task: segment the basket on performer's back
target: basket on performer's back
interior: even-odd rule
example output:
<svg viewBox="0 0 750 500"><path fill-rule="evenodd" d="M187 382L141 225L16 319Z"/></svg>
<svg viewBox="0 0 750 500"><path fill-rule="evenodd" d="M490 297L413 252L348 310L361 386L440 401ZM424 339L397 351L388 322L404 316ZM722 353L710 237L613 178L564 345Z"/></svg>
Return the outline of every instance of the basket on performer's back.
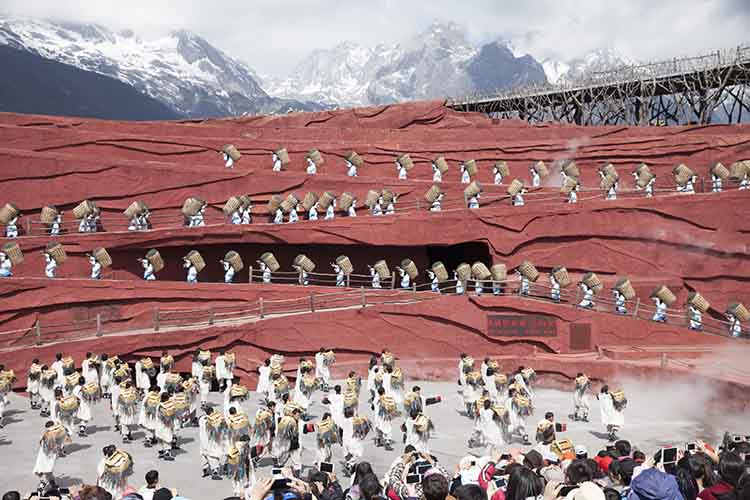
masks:
<svg viewBox="0 0 750 500"><path fill-rule="evenodd" d="M557 266L552 269L551 273L552 275L560 286L562 288L569 286L572 282L570 278L569 274L567 270L564 266Z"/></svg>
<svg viewBox="0 0 750 500"><path fill-rule="evenodd" d="M536 282L540 274L534 265L529 261L525 260L518 266L518 270L520 274L532 282Z"/></svg>
<svg viewBox="0 0 750 500"><path fill-rule="evenodd" d="M5 225L20 214L20 210L12 203L6 203L0 210L0 224Z"/></svg>
<svg viewBox="0 0 750 500"><path fill-rule="evenodd" d="M402 167L408 171L412 169L414 165L414 164L412 160L409 155L410 154L404 154L400 156L399 156L397 160L397 161L401 167Z"/></svg>
<svg viewBox="0 0 750 500"><path fill-rule="evenodd" d="M735 181L740 181L750 174L750 160L745 160L733 163L730 167L730 178Z"/></svg>
<svg viewBox="0 0 750 500"><path fill-rule="evenodd" d="M306 272L310 273L314 271L315 267L315 263L304 254L300 254L295 257L293 262L295 266L299 267Z"/></svg>
<svg viewBox="0 0 750 500"><path fill-rule="evenodd" d="M202 200L195 197L188 197L184 202L181 210L183 215L187 217L191 217L197 215L201 209L206 203Z"/></svg>
<svg viewBox="0 0 750 500"><path fill-rule="evenodd" d="M46 246L45 253L49 254L59 265L65 262L67 258L67 255L63 246L59 243L51 243Z"/></svg>
<svg viewBox="0 0 750 500"><path fill-rule="evenodd" d="M82 219L96 212L96 207L94 203L89 200L84 200L77 205L73 210L74 217L77 219Z"/></svg>
<svg viewBox="0 0 750 500"><path fill-rule="evenodd" d="M353 266L348 256L344 255L339 255L335 260L336 264L341 268L345 275L350 275L353 271Z"/></svg>
<svg viewBox="0 0 750 500"><path fill-rule="evenodd" d="M430 187L424 194L424 198L427 202L431 203L438 199L438 198L441 193L441 188L437 184Z"/></svg>
<svg viewBox="0 0 750 500"><path fill-rule="evenodd" d="M104 468L110 475L123 476L128 475L128 472L133 468L133 461L130 455L123 450L117 449L114 453L105 459L104 464Z"/></svg>
<svg viewBox="0 0 750 500"><path fill-rule="evenodd" d="M538 161L534 164L533 168L541 178L547 177L549 175L549 171L546 165L543 161Z"/></svg>
<svg viewBox="0 0 750 500"><path fill-rule="evenodd" d="M40 221L44 224L50 225L54 223L59 215L59 211L53 206L43 206L40 216Z"/></svg>
<svg viewBox="0 0 750 500"><path fill-rule="evenodd" d="M277 260L273 253L269 252L265 252L260 256L260 260L268 267L271 272L275 272L280 269L280 265Z"/></svg>
<svg viewBox="0 0 750 500"><path fill-rule="evenodd" d="M614 406L617 410L621 410L625 408L627 404L627 399L625 393L622 389L618 389L613 391L610 391L610 395L612 398Z"/></svg>
<svg viewBox="0 0 750 500"><path fill-rule="evenodd" d="M515 178L506 189L506 193L511 196L515 196L521 192L524 188L524 184L522 180Z"/></svg>
<svg viewBox="0 0 750 500"><path fill-rule="evenodd" d="M672 291L666 286L662 285L655 289L650 296L659 298L660 300L668 306L671 306L676 301L676 297Z"/></svg>
<svg viewBox="0 0 750 500"><path fill-rule="evenodd" d="M103 268L107 268L111 266L113 262L110 255L105 248L100 247L93 250L92 254L96 260Z"/></svg>
<svg viewBox="0 0 750 500"><path fill-rule="evenodd" d="M618 178L614 176L607 174L601 181L600 185L601 189L607 191L613 187L618 181Z"/></svg>
<svg viewBox="0 0 750 500"><path fill-rule="evenodd" d="M3 245L2 252L5 253L10 260L13 265L17 265L23 262L24 258L23 253L18 243L14 242L10 242Z"/></svg>
<svg viewBox="0 0 750 500"><path fill-rule="evenodd" d="M729 179L730 175L731 175L730 170L725 167L721 162L716 162L711 168L711 174L716 176L725 181L725 180Z"/></svg>
<svg viewBox="0 0 750 500"><path fill-rule="evenodd" d="M150 249L146 255L146 260L153 266L154 272L158 272L163 269L165 264L163 259L157 249Z"/></svg>
<svg viewBox="0 0 750 500"><path fill-rule="evenodd" d="M346 156L346 160L350 162L352 164L359 168L360 167L364 164L364 160L362 158L358 153L354 151L350 151Z"/></svg>
<svg viewBox="0 0 750 500"><path fill-rule="evenodd" d="M371 208L375 206L377 202L381 195L381 193L375 190L369 190L366 196L364 203L366 207Z"/></svg>
<svg viewBox="0 0 750 500"><path fill-rule="evenodd" d="M688 294L687 300L687 304L691 305L700 311L704 313L708 311L710 307L710 303L697 291L693 291Z"/></svg>
<svg viewBox="0 0 750 500"><path fill-rule="evenodd" d="M412 280L416 279L419 275L418 269L416 265L412 260L407 258L401 261L401 267Z"/></svg>
<svg viewBox="0 0 750 500"><path fill-rule="evenodd" d="M343 192L339 198L338 207L339 209L344 212L348 211L355 199L354 195L348 192Z"/></svg>
<svg viewBox="0 0 750 500"><path fill-rule="evenodd" d="M183 258L188 261L195 267L198 272L202 271L205 267L205 262L203 258L199 252L195 250L192 250Z"/></svg>
<svg viewBox="0 0 750 500"><path fill-rule="evenodd" d="M281 202L280 206L284 213L289 213L292 209L296 209L299 203L299 201L295 194L291 193Z"/></svg>
<svg viewBox="0 0 750 500"><path fill-rule="evenodd" d="M449 168L448 164L444 157L440 156L441 157L437 157L434 161L435 165L437 168L441 173L441 174L445 174Z"/></svg>
<svg viewBox="0 0 750 500"><path fill-rule="evenodd" d="M288 152L286 148L281 148L274 151L281 163L283 167L291 162Z"/></svg>
<svg viewBox="0 0 750 500"><path fill-rule="evenodd" d="M392 202L396 199L396 194L391 191L387 189L386 189L382 191L382 194L383 202L386 206Z"/></svg>
<svg viewBox="0 0 750 500"><path fill-rule="evenodd" d="M617 280L614 286L614 288L624 296L626 300L631 300L636 297L636 293L629 279L623 277Z"/></svg>
<svg viewBox="0 0 750 500"><path fill-rule="evenodd" d="M619 179L619 175L615 167L612 163L606 163L606 164L601 167L600 167L599 171L604 174L604 177L610 176L615 178L616 180Z"/></svg>
<svg viewBox="0 0 750 500"><path fill-rule="evenodd" d="M564 195L568 195L577 187L579 183L577 177L568 176L561 187L560 193Z"/></svg>
<svg viewBox="0 0 750 500"><path fill-rule="evenodd" d="M449 277L447 270L445 266L442 261L438 261L433 263L431 267L432 272L434 273L440 283L447 281Z"/></svg>
<svg viewBox="0 0 750 500"><path fill-rule="evenodd" d="M727 308L727 313L732 315L741 321L750 321L750 311L741 303L731 303Z"/></svg>
<svg viewBox="0 0 750 500"><path fill-rule="evenodd" d="M584 274L581 281L589 287L596 294L600 293L603 289L603 285L599 278L596 274L592 272L587 272L589 273Z"/></svg>
<svg viewBox="0 0 750 500"><path fill-rule="evenodd" d="M475 176L478 172L478 166L475 160L473 159L469 159L471 160L465 161L463 165L466 170L471 177Z"/></svg>
<svg viewBox="0 0 750 500"><path fill-rule="evenodd" d="M326 191L319 197L318 201L318 205L325 211L331 203L335 200L335 194L330 192Z"/></svg>
<svg viewBox="0 0 750 500"><path fill-rule="evenodd" d="M471 267L468 263L462 263L457 266L456 271L457 276L460 280L465 281L471 279L472 270Z"/></svg>
<svg viewBox="0 0 750 500"><path fill-rule="evenodd" d="M373 267L377 273L380 279L387 279L391 277L391 273L387 263L385 260L380 260L375 263Z"/></svg>
<svg viewBox="0 0 750 500"><path fill-rule="evenodd" d="M244 263L241 257L238 252L232 250L226 253L224 260L229 263L233 270L237 272L241 271L244 267Z"/></svg>
<svg viewBox="0 0 750 500"><path fill-rule="evenodd" d="M561 170L567 176L576 178L580 177L580 171L577 166L575 162L571 160L567 162L563 165Z"/></svg>
<svg viewBox="0 0 750 500"><path fill-rule="evenodd" d="M506 161L497 161L494 165L496 169L497 169L501 176L506 177L510 175L509 167L508 166Z"/></svg>
<svg viewBox="0 0 750 500"><path fill-rule="evenodd" d="M490 269L493 281L505 281L507 277L507 269L506 264L498 263L493 265Z"/></svg>
<svg viewBox="0 0 750 500"><path fill-rule="evenodd" d="M694 172L688 167L684 164L678 164L673 170L674 179L676 184L680 186L686 185L694 175Z"/></svg>
<svg viewBox="0 0 750 500"><path fill-rule="evenodd" d="M477 195L482 192L482 188L480 182L474 179L464 190L464 196L466 200L467 200Z"/></svg>
<svg viewBox="0 0 750 500"><path fill-rule="evenodd" d="M317 193L313 192L307 192L303 198L301 204L305 211L309 211L318 201L318 197Z"/></svg>
<svg viewBox="0 0 750 500"><path fill-rule="evenodd" d="M472 277L476 280L483 281L491 279L491 272L483 262L477 261L471 267L472 273Z"/></svg>
<svg viewBox="0 0 750 500"><path fill-rule="evenodd" d="M228 156L234 161L240 160L241 156L240 152L234 145L230 144L223 145L222 152Z"/></svg>
<svg viewBox="0 0 750 500"><path fill-rule="evenodd" d="M148 211L146 204L141 201L133 201L129 206L123 213L127 219L132 219L139 216Z"/></svg>
<svg viewBox="0 0 750 500"><path fill-rule="evenodd" d="M318 166L323 164L324 163L324 159L322 155L318 149L311 149L306 156L312 160Z"/></svg>
<svg viewBox="0 0 750 500"><path fill-rule="evenodd" d="M269 214L275 214L276 211L281 205L284 200L279 193L271 196L267 204L267 210Z"/></svg>
<svg viewBox="0 0 750 500"><path fill-rule="evenodd" d="M237 196L231 196L227 201L223 207L222 210L225 216L230 216L236 212L241 208L242 208L243 204L242 200Z"/></svg>

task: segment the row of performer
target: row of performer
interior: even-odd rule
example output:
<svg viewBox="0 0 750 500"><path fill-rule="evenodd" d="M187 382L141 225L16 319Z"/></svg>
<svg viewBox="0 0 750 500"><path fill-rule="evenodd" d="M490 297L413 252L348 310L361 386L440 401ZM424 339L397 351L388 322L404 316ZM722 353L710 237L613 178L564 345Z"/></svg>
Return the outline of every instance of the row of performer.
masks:
<svg viewBox="0 0 750 500"><path fill-rule="evenodd" d="M301 201L293 193L284 198L275 194L268 203L269 222L277 224L298 222L303 215L311 221L335 219L337 209L352 217L357 216L359 201L352 193L343 193L337 201L335 194L326 191L320 196L310 191ZM750 159L731 164L731 171L718 162L710 169L712 192L721 192L725 181L732 178L738 182L740 191L750 187ZM251 224L253 204L249 196L243 195L230 198L223 207L223 212L232 225ZM394 215L397 195L388 190L381 191L369 190L364 203L370 216ZM94 201L85 200L73 209L80 233L98 232L100 226L101 212ZM561 167L562 184L560 190L568 203L578 203L578 191L582 186L579 169L574 162L568 162ZM480 200L483 189L480 182L472 179L470 172L476 173L476 163L472 160L461 165L462 182L469 184L464 191L464 203L470 209L480 208ZM145 203L136 200L123 213L129 219L128 231L142 231L151 229L151 212ZM196 197L187 198L182 207L185 227L205 227L205 215L208 203ZM619 173L613 164L607 163L598 170L605 199L616 200L620 182ZM697 175L688 167L682 163L673 170L677 193L694 194ZM0 224L4 224L6 238L18 237L20 210L10 202L0 209ZM653 197L656 177L646 164L641 164L632 172L636 188L643 191L646 197ZM53 206L44 206L40 218L51 236L60 234L63 220L63 213ZM506 189L512 206L525 206L526 183L521 179L515 177ZM441 212L445 194L437 183L425 193L428 211ZM532 187L541 187L543 178L549 176L549 170L543 162L538 162L530 168ZM509 172L506 162L498 162L493 168L493 184L500 185ZM441 171L433 162L433 168L438 175ZM433 179L438 183L442 179Z"/></svg>

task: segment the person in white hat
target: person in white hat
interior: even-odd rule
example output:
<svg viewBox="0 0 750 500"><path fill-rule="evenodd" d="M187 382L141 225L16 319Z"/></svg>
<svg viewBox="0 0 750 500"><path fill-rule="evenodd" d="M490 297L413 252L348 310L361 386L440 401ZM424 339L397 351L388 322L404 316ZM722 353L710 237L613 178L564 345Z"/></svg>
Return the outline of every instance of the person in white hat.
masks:
<svg viewBox="0 0 750 500"><path fill-rule="evenodd" d="M575 446L574 450L575 456L576 454L576 459L581 460L586 460L588 457L588 450L586 446L580 444Z"/></svg>

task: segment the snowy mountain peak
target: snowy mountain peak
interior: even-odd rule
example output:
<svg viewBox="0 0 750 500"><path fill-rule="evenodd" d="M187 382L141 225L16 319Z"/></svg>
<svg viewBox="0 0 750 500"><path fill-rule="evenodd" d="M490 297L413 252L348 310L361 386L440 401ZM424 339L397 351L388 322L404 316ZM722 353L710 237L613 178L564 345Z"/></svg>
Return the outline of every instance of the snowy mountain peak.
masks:
<svg viewBox="0 0 750 500"><path fill-rule="evenodd" d="M616 48L608 47L593 50L581 56L565 62L548 59L542 62L548 79L552 84L574 83L590 76L598 72L608 71L617 68L634 64L633 59L629 58Z"/></svg>

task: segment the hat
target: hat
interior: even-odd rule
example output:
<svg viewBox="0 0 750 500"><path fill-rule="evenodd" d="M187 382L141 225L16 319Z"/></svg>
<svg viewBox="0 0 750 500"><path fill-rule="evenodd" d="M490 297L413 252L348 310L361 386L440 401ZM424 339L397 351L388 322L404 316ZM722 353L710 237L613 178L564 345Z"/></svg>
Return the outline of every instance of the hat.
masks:
<svg viewBox="0 0 750 500"><path fill-rule="evenodd" d="M544 458L538 451L532 449L527 454L523 455L524 459L524 465L528 464L528 467L532 469L537 469L543 466L543 462ZM554 458L557 459L557 457Z"/></svg>
<svg viewBox="0 0 750 500"><path fill-rule="evenodd" d="M160 488L154 492L153 499L154 500L172 500L173 496L172 491L166 488Z"/></svg>
<svg viewBox="0 0 750 500"><path fill-rule="evenodd" d="M575 454L578 458L578 456L588 455L588 451L585 445L576 445L574 449L575 453Z"/></svg>
<svg viewBox="0 0 750 500"><path fill-rule="evenodd" d="M541 475L547 483L554 481L564 483L565 479L563 472L559 467L555 466L545 467L541 472Z"/></svg>

